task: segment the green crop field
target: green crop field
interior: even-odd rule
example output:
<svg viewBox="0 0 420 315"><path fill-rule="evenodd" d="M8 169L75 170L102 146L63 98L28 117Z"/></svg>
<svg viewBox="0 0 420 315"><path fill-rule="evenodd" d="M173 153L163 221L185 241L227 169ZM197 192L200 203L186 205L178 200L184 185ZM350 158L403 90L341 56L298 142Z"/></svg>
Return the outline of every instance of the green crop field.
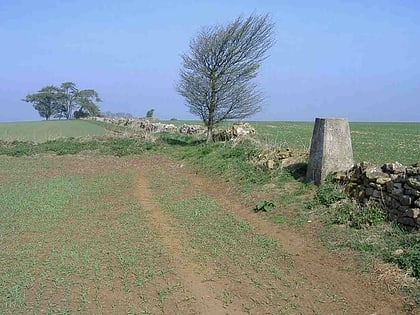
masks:
<svg viewBox="0 0 420 315"><path fill-rule="evenodd" d="M379 164L387 162L393 162L397 161L402 163L409 164L420 162L420 123L382 123L354 122L350 124L354 158L356 162L366 161ZM277 146L309 150L312 133L314 124L309 122L253 122L258 134L259 138L269 143L277 144Z"/></svg>
<svg viewBox="0 0 420 315"><path fill-rule="evenodd" d="M368 161L378 163L389 162L393 162L397 161L406 164L410 164L420 162L420 123L350 123L354 155L357 162L364 161Z"/></svg>
<svg viewBox="0 0 420 315"><path fill-rule="evenodd" d="M54 121L24 122L0 123L0 140L7 141L12 141L16 140L23 141L43 142L60 138L74 137L91 136L102 136L108 133L108 131L99 125L93 124L87 121L78 120L62 121L52 120Z"/></svg>

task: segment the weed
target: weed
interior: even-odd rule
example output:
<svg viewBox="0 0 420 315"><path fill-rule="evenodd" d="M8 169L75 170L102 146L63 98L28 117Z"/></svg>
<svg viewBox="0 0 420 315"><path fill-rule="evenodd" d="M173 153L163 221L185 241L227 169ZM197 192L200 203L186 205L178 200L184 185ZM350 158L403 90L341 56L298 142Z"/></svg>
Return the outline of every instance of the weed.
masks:
<svg viewBox="0 0 420 315"><path fill-rule="evenodd" d="M221 300L225 306L232 304L233 300L233 298L230 292L230 291L225 288L222 293L221 296Z"/></svg>
<svg viewBox="0 0 420 315"><path fill-rule="evenodd" d="M261 211L266 212L270 210L275 207L275 205L273 201L262 200L264 201L259 201L256 205L254 209L255 212L259 212Z"/></svg>
<svg viewBox="0 0 420 315"><path fill-rule="evenodd" d="M334 224L348 224L352 219L355 207L355 205L346 199L345 201L341 202L334 210L332 215L331 222Z"/></svg>
<svg viewBox="0 0 420 315"><path fill-rule="evenodd" d="M384 211L380 208L374 205L369 205L361 207L361 205L355 209L358 210L354 213L350 221L351 226L356 228L360 228L367 225L370 226L374 226L378 225L384 221L385 215Z"/></svg>
<svg viewBox="0 0 420 315"><path fill-rule="evenodd" d="M328 207L339 201L344 199L347 197L342 188L329 177L326 179L325 183L319 186L317 190L316 194L313 200L308 203L309 210L315 206L320 205Z"/></svg>
<svg viewBox="0 0 420 315"><path fill-rule="evenodd" d="M381 223L385 220L385 212L380 208L375 205L371 204L365 206L361 206L354 203L347 199L337 205L333 211L331 220L333 224L347 224L351 227L359 229L365 226L375 226Z"/></svg>
<svg viewBox="0 0 420 315"><path fill-rule="evenodd" d="M167 294L167 289L161 289L157 290L157 296L158 302L163 313L165 313L164 308L164 304Z"/></svg>

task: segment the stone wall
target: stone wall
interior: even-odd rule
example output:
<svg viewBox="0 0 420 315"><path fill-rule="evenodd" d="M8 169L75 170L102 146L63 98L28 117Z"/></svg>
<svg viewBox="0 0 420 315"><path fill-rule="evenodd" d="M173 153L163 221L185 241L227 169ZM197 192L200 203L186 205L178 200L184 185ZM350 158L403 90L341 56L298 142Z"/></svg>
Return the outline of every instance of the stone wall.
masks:
<svg viewBox="0 0 420 315"><path fill-rule="evenodd" d="M171 132L177 132L179 128L172 124L165 124L157 122L152 122L146 119L122 118L118 118L96 117L88 117L87 120L91 120L103 122L116 125L121 126L127 127L135 129L139 129L150 132L160 132L164 131Z"/></svg>
<svg viewBox="0 0 420 315"><path fill-rule="evenodd" d="M420 163L407 167L397 162L393 163L387 163L382 166L377 166L364 162L355 165L347 174L340 176L346 185L346 189L350 194L354 198L361 204L373 203L387 211L390 219L394 220L410 229L419 231L420 227Z"/></svg>
<svg viewBox="0 0 420 315"><path fill-rule="evenodd" d="M178 127L173 124L167 124L158 122L154 122L147 119L123 118L92 117L88 117L87 120L93 120L130 128L143 130L149 132L162 132L164 131L173 133L178 132L183 134L198 135L202 135L206 134L207 130L203 125L195 125L183 124L182 126ZM255 129L248 123L238 122L234 122L230 128L226 129L214 129L214 141L225 141L243 136L252 135L256 133Z"/></svg>

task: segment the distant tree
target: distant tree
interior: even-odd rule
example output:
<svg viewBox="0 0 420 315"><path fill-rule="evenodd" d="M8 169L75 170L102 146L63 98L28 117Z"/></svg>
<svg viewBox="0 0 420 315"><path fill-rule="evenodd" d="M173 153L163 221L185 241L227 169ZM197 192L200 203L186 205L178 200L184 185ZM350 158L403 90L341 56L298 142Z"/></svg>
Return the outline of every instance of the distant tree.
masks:
<svg viewBox="0 0 420 315"><path fill-rule="evenodd" d="M207 142L212 141L214 126L223 120L232 119L242 119L259 111L262 96L253 80L257 75L261 63L265 58L266 51L274 44L273 34L274 26L268 15L252 15L247 18L240 17L225 26L219 26L204 28L190 43L190 53L182 55L183 66L180 72L180 79L176 90L185 98L187 106L192 114L199 116L207 127Z"/></svg>
<svg viewBox="0 0 420 315"><path fill-rule="evenodd" d="M36 93L28 94L23 101L27 102L32 103L34 109L38 111L39 115L47 120L48 120L53 116L60 114L61 105L63 100L63 95L61 92L60 88L51 85L44 87Z"/></svg>
<svg viewBox="0 0 420 315"><path fill-rule="evenodd" d="M71 119L73 115L74 110L77 105L77 99L79 90L76 87L75 83L71 82L63 82L60 87L64 96L61 108L61 116L66 118L67 119Z"/></svg>
<svg viewBox="0 0 420 315"><path fill-rule="evenodd" d="M100 114L100 110L97 104L95 103L101 102L101 100L98 95L98 94L95 90L89 89L87 90L80 90L77 92L77 96L76 100L79 107L77 117L75 116L76 119L79 118L91 116L97 116Z"/></svg>
<svg viewBox="0 0 420 315"><path fill-rule="evenodd" d="M66 117L62 112L58 112L58 113L54 115L54 118L58 118L60 120L64 118L66 118Z"/></svg>
<svg viewBox="0 0 420 315"><path fill-rule="evenodd" d="M74 118L77 119L89 117L89 114L81 109L74 111Z"/></svg>
<svg viewBox="0 0 420 315"><path fill-rule="evenodd" d="M95 116L99 115L100 111L97 103L101 101L96 91L92 89L79 90L73 82L63 82L60 87L63 94L61 112L67 119L73 118L73 113L78 112L78 114L74 116L75 119L90 116Z"/></svg>
<svg viewBox="0 0 420 315"><path fill-rule="evenodd" d="M63 82L60 87L52 86L48 86L43 88L37 93L27 95L24 101L33 103L34 108L40 113L41 117L45 117L48 121L50 117L71 119L72 118L80 118L90 116L96 116L100 114L99 107L97 103L101 101L97 92L93 89L79 90L73 82Z"/></svg>
<svg viewBox="0 0 420 315"><path fill-rule="evenodd" d="M63 82L65 83L61 83L60 89L64 96L61 108L61 115L67 119L71 119L73 116L73 112L75 109L77 105L77 98L79 90L76 88L76 84L72 82Z"/></svg>
<svg viewBox="0 0 420 315"><path fill-rule="evenodd" d="M153 118L154 110L155 109L151 109L149 110L148 110L146 114L146 118Z"/></svg>

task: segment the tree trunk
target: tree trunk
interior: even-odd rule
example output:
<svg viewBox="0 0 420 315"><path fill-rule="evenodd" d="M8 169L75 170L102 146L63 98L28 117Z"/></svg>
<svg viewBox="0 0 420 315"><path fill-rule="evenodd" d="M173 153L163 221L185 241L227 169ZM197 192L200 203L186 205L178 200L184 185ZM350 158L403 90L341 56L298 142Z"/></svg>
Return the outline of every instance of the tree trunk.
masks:
<svg viewBox="0 0 420 315"><path fill-rule="evenodd" d="M209 143L213 142L213 127L212 125L208 125L207 128L207 141L205 142Z"/></svg>
<svg viewBox="0 0 420 315"><path fill-rule="evenodd" d="M216 101L216 78L214 74L215 73L211 73L211 86L210 103L208 109L209 109L207 125L207 143L213 142L213 134L214 120L217 102Z"/></svg>

